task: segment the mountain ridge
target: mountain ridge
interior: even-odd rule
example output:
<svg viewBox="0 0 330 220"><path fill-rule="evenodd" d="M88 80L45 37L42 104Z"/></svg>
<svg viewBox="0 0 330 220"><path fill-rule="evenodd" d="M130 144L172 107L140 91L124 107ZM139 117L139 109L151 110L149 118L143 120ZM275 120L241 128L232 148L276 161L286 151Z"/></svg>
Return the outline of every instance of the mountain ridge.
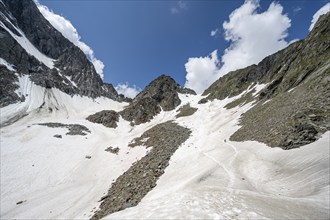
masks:
<svg viewBox="0 0 330 220"><path fill-rule="evenodd" d="M119 101L131 101L122 95L119 95L112 85L108 83L104 83L98 74L97 74L93 65L81 50L67 39L48 22L39 11L33 0L2 0L0 6L1 15L0 20L1 23L0 28L1 35L0 52L2 58L15 67L16 72L20 75L29 75L31 80L36 84L48 88L56 88L70 95L80 95L95 98L102 96L110 98ZM27 51L21 41L31 45L33 51ZM12 99L9 103L20 101L20 99L12 95ZM40 56L44 59L51 63L47 66L43 60L40 60ZM13 80L11 84L17 84L17 80ZM8 105L4 102L1 106Z"/></svg>
<svg viewBox="0 0 330 220"><path fill-rule="evenodd" d="M170 219L326 219L330 217L329 191L330 181L329 126L330 90L329 13L321 17L305 40L294 43L287 48L266 58L258 64L229 73L218 80L202 95L181 87L170 76L162 75L155 79L129 103L105 85L81 50L69 43L63 48L56 46L58 37L60 43L63 36L44 32L48 29L46 20L39 16L41 24L30 27L33 17L40 15L33 1L0 0L0 79L1 155L1 219L101 219L137 219ZM85 83L80 82L89 77Z"/></svg>
<svg viewBox="0 0 330 220"><path fill-rule="evenodd" d="M266 86L257 94L253 95L254 91L246 93L238 99L233 102L228 104L226 108L231 108L253 102L255 106L253 107L242 116L241 121L242 128L237 131L231 138L234 141L242 141L251 140L260 141L272 147L278 146L287 149L295 148L313 142L325 132L330 129L329 125L330 121L330 96L329 78L330 70L330 40L326 37L330 31L329 29L330 13L321 16L305 40L301 40L292 44L280 51L263 59L258 65L254 65L238 70L229 73L216 81L202 94L206 96L199 103L204 103L208 100L218 99L222 100L228 97L234 97L254 86L262 84ZM297 93L292 90L300 90Z"/></svg>

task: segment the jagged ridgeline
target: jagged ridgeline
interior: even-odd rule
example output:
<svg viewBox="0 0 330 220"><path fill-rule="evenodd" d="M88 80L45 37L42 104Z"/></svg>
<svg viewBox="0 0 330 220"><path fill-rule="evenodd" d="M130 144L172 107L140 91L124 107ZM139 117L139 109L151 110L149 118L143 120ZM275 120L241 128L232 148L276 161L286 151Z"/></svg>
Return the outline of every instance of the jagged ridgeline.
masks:
<svg viewBox="0 0 330 220"><path fill-rule="evenodd" d="M200 101L201 104L208 100L219 99L236 96L247 90L251 86L258 84L266 84L266 87L262 90L256 96L252 96L254 91L247 93L225 107L231 108L252 102L256 105L244 114L241 119L240 123L242 127L230 137L232 141L240 141L253 140L263 142L270 146L275 146L287 149L298 147L315 141L321 134L330 129L330 24L330 12L325 15L321 16L316 24L305 40L301 40L276 53L265 58L258 65L254 65L230 73L221 78L214 83L202 94L208 97Z"/></svg>
<svg viewBox="0 0 330 220"><path fill-rule="evenodd" d="M192 89L183 88L170 77L169 76L161 75L161 76L152 81L142 92L137 95L129 105L123 110L116 114L116 113L112 111L104 112L99 112L95 114L88 117L87 120L90 120L92 122L104 124L106 126L110 124L112 125L109 127L117 127L116 123L118 122L118 115L121 115L124 120L130 121L132 125L138 124L145 123L149 121L162 110L169 111L174 109L180 105L181 101L179 98L178 93L185 94L196 94Z"/></svg>
<svg viewBox="0 0 330 220"><path fill-rule="evenodd" d="M9 69L0 61L0 108L16 102L24 101L24 96L20 96L15 93L19 78L27 74L30 80L37 85L47 88L56 88L70 95L81 95L93 98L102 96L110 98L117 101L127 101L124 96L118 95L112 84L104 83L92 64L81 50L67 39L58 31L42 16L33 0L2 0L0 3L0 59L9 63L14 67Z"/></svg>

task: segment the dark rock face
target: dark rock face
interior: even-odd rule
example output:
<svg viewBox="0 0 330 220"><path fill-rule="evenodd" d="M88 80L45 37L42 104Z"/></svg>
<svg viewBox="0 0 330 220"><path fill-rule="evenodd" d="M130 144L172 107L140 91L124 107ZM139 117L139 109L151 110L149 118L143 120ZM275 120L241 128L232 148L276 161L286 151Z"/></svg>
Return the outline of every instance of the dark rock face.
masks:
<svg viewBox="0 0 330 220"><path fill-rule="evenodd" d="M14 65L19 74L29 75L31 80L38 85L49 88L57 88L70 95L81 95L93 98L104 96L117 101L130 101L123 96L118 94L111 84L104 83L98 74L97 74L93 65L82 51L68 40L45 19L39 11L33 0L2 0L4 4L0 4L0 11L5 16L0 16L0 21L11 31L18 36L22 35L15 28L21 29L24 33L27 39L42 53L55 60L53 69L50 69L34 57L28 54L22 47L4 28L0 26L0 50L1 58ZM1 107L12 103L9 102L1 102ZM12 92L5 94L13 100L10 96L15 96ZM2 87L4 82L0 81ZM1 69L1 75L4 69Z"/></svg>
<svg viewBox="0 0 330 220"><path fill-rule="evenodd" d="M181 88L180 85L175 82L175 80L168 76L162 75L154 80L140 93L135 97L130 105L120 113L125 120L132 121L136 124L144 123L149 121L157 114L161 111L161 108L166 111L174 110L182 102L179 98L178 93L196 94L193 90Z"/></svg>
<svg viewBox="0 0 330 220"><path fill-rule="evenodd" d="M102 203L99 210L97 210L92 219L100 219L109 214L137 205L143 198L146 194L154 188L159 177L163 174L165 169L168 165L171 157L181 144L185 142L189 138L191 131L172 122L165 122L154 127L145 132L141 137L134 139L134 143L129 146L133 147L139 145L144 145L147 147L152 147L151 151L143 158L132 165L125 173L118 177L109 190L107 195L101 198ZM146 142L142 141L148 138Z"/></svg>
<svg viewBox="0 0 330 220"><path fill-rule="evenodd" d="M87 117L86 119L91 122L96 123L98 123L110 128L115 128L117 127L117 123L119 120L119 115L116 111L110 110L103 110L103 111L96 113Z"/></svg>
<svg viewBox="0 0 330 220"><path fill-rule="evenodd" d="M161 109L158 104L157 101L150 97L146 97L136 102L131 103L127 108L120 112L119 113L125 120L135 122L133 123L139 125L137 124L145 123L149 121L156 115L161 111Z"/></svg>
<svg viewBox="0 0 330 220"><path fill-rule="evenodd" d="M62 135L57 134L52 137L58 138L62 138Z"/></svg>
<svg viewBox="0 0 330 220"><path fill-rule="evenodd" d="M118 155L120 149L117 147L114 148L110 146L110 148L109 146L106 150L105 148L105 151Z"/></svg>
<svg viewBox="0 0 330 220"><path fill-rule="evenodd" d="M237 132L232 135L230 139L236 141L254 140L262 142L273 147L281 147L285 149L295 148L312 142L318 139L319 136L329 129L330 117L330 86L329 82L330 66L330 41L329 37L330 29L330 12L325 15L321 16L314 28L309 34L306 39L293 43L288 47L274 54L267 57L257 65L253 65L243 69L232 72L221 78L209 87L203 94L208 95L207 99L221 99L238 95L244 91L249 87L258 84L268 84L261 92L254 97L248 94L228 104L226 107L230 108L245 104L249 102L254 101L256 105L243 115L240 122L242 126ZM306 115L303 117L297 117L297 115Z"/></svg>
<svg viewBox="0 0 330 220"><path fill-rule="evenodd" d="M17 86L16 82L18 79L14 72L10 71L4 66L0 65L0 92L0 108L19 101L24 101L25 97L23 96L18 96L15 92L16 89L18 89L18 84Z"/></svg>
<svg viewBox="0 0 330 220"><path fill-rule="evenodd" d="M163 110L167 111L172 110L181 103L181 101L178 96L177 92L179 91L180 87L171 77L163 75L161 75L161 76L154 80L140 93L135 97L132 104L137 103L144 99L150 98L154 100L161 106Z"/></svg>

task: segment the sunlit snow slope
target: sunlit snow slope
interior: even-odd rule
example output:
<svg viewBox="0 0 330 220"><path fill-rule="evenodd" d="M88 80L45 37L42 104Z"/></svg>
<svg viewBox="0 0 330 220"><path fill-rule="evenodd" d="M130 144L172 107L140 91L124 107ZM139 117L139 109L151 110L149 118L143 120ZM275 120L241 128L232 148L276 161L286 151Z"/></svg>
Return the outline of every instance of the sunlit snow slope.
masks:
<svg viewBox="0 0 330 220"><path fill-rule="evenodd" d="M97 205L97 201L106 192L111 180L117 177L135 161L145 155L146 150L142 148L129 149L127 146L132 136L141 135L142 131L138 129L130 134L128 122L121 121L120 125L116 130L106 128L101 125L91 123L84 119L90 114L105 109L121 110L126 104L117 102L106 98L91 99L87 97L76 96L72 97L56 89L48 89L35 85L27 78L20 78L20 87L19 91L27 97L25 102L10 105L1 109L1 120L11 113L22 114L28 114L10 126L1 127L1 219L12 219L17 218L26 219L83 218L88 216L88 212ZM86 136L74 136L66 135L68 128L53 128L37 125L38 123L54 122L66 124L78 124L86 126L90 131ZM104 151L109 145L118 146L122 149L117 156ZM62 135L62 138L54 138L55 134ZM15 204L20 201L24 202L19 205ZM84 158L91 155L91 159ZM125 153L130 150L130 154Z"/></svg>
<svg viewBox="0 0 330 220"><path fill-rule="evenodd" d="M222 108L234 98L210 102L204 105L195 104L201 98L197 96L191 99L185 99L194 107L200 108L194 115L176 120L180 125L188 127L193 131L190 138L174 155L171 159L170 164L156 186L142 201L138 206L115 213L106 217L106 219L153 219L157 218L162 219L261 219L265 218L272 219L326 219L330 217L329 210L329 132L323 135L321 139L314 143L294 150L286 151L279 148L272 148L257 142L232 142L228 141L231 134L240 127L237 125L239 116L248 109L248 105L229 110Z"/></svg>
<svg viewBox="0 0 330 220"><path fill-rule="evenodd" d="M107 109L121 110L125 105L109 100L94 100L77 96L71 97L55 89L46 90L25 80L21 79L27 86L22 92L26 91L31 100L27 99L24 103L11 105L0 111L24 108L35 105L33 97L42 97L48 106L34 110L14 124L1 128L1 219L74 219L90 218L99 205L98 200L106 193L112 182L135 162L148 153L144 146L129 148L128 143L156 124L170 120L174 120L181 125L192 129L192 135L173 155L164 175L158 180L157 185L142 201L139 205L113 214L105 218L116 219L156 218L167 219L193 219L262 218L329 219L329 133L324 134L322 138L314 143L294 150L286 151L279 148L270 148L263 144L255 142L229 142L229 136L239 128L238 121L240 115L252 106L248 105L227 110L223 107L237 97L220 101L216 100L202 105L196 104L202 96L180 95L182 102L175 110L160 113L150 122L133 127L121 118L116 129L89 122L85 118L89 113ZM67 128L52 128L36 125L43 122L58 122L66 124L80 124L85 126L92 132L84 136L66 136ZM176 119L176 110L189 102L192 107L197 107L198 111L192 116ZM108 146L119 147L118 155L104 151ZM61 106L60 110L49 112L47 108L57 104ZM54 138L54 134L60 134L63 138ZM92 156L88 160L85 156Z"/></svg>

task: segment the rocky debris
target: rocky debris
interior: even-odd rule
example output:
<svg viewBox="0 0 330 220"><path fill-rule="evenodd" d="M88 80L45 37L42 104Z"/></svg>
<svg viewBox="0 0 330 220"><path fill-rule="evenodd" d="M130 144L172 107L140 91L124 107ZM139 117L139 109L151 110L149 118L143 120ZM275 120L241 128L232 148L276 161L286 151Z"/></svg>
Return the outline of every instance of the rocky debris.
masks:
<svg viewBox="0 0 330 220"><path fill-rule="evenodd" d="M22 204L24 201L20 201L15 204L17 205Z"/></svg>
<svg viewBox="0 0 330 220"><path fill-rule="evenodd" d="M186 117L194 114L198 109L196 108L191 107L189 103L181 107L176 111L180 112L176 115L176 118L182 117Z"/></svg>
<svg viewBox="0 0 330 220"><path fill-rule="evenodd" d="M208 102L209 100L207 98L203 98L197 103L200 104L204 104Z"/></svg>
<svg viewBox="0 0 330 220"><path fill-rule="evenodd" d="M0 16L0 21L15 34L20 36L15 28L21 29L30 42L41 52L50 58L56 60L54 63L56 68L50 69L33 56L29 55L21 45L2 27L0 27L0 33L1 37L0 46L0 53L2 58L14 65L18 73L25 75L29 75L31 80L36 84L48 88L56 88L70 95L81 95L93 98L104 96L117 101L130 101L130 99L118 94L111 84L104 83L91 62L81 50L67 39L48 22L39 11L33 0L3 0L0 6L0 11L3 16ZM8 92L4 94L6 99L17 101L17 98L12 90L8 90ZM2 104L7 105L13 103L7 101ZM0 81L1 88L5 84ZM0 69L1 75L4 71Z"/></svg>
<svg viewBox="0 0 330 220"><path fill-rule="evenodd" d="M284 149L292 149L312 142L329 129L330 118L330 88L329 84L330 64L330 41L328 37L330 30L330 13L327 14L320 17L314 28L309 34L306 39L294 43L282 50L265 58L257 65L253 65L246 68L234 71L225 75L215 82L205 91L203 95L208 95L207 100L222 99L238 95L257 84L266 84L268 85L255 96L248 93L229 104L225 107L230 108L245 104L254 101L256 104L243 115L240 121L241 128L231 136L230 140L237 141L253 140L265 143L270 146L275 147L280 147ZM302 112L306 117L297 119L296 112ZM310 118L309 115L315 115Z"/></svg>
<svg viewBox="0 0 330 220"><path fill-rule="evenodd" d="M117 126L117 122L119 122L119 115L116 111L110 110L103 110L103 111L95 113L96 114L91 115L86 118L87 120L94 123L98 123L110 128L116 128Z"/></svg>
<svg viewBox="0 0 330 220"><path fill-rule="evenodd" d="M114 148L110 146L110 148L109 146L106 150L105 148L105 151L115 154L118 154L120 149L117 147Z"/></svg>
<svg viewBox="0 0 330 220"><path fill-rule="evenodd" d="M134 163L125 173L118 177L109 190L107 195L103 197L100 201L102 201L99 210L96 211L92 219L99 219L109 214L137 205L148 192L154 188L159 177L163 174L165 169L168 165L171 157L181 144L185 142L188 139L191 132L189 129L182 127L175 123L169 121L155 126L147 131L140 137L135 139L130 146L132 147L137 146L141 141L148 147L152 147L149 153L140 160Z"/></svg>
<svg viewBox="0 0 330 220"><path fill-rule="evenodd" d="M56 138L62 138L62 135L57 134L53 136Z"/></svg>
<svg viewBox="0 0 330 220"><path fill-rule="evenodd" d="M86 127L82 125L76 124L71 124L53 123L40 123L36 125L38 125L45 126L53 128L58 128L58 127L62 128L66 128L70 131L65 134L67 135L81 135L83 136L88 134L86 133L91 133L89 129Z"/></svg>

